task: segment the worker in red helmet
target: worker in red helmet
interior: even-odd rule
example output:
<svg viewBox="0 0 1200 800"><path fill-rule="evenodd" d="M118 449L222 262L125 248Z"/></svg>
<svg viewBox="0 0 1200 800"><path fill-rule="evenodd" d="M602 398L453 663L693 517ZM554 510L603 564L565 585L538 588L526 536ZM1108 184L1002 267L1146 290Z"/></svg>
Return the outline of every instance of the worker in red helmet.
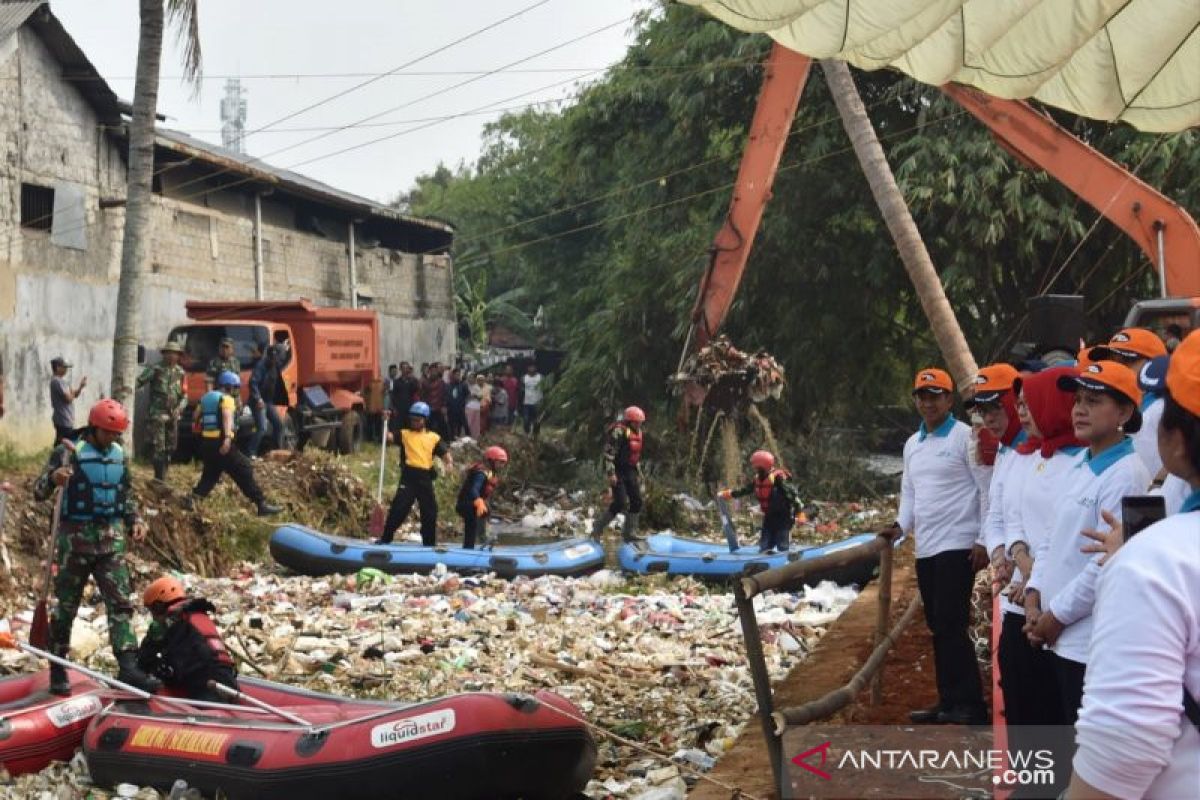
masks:
<svg viewBox="0 0 1200 800"><path fill-rule="evenodd" d="M786 470L776 467L776 460L773 454L764 450L757 450L750 457L749 462L752 469L752 479L739 489L722 489L717 496L725 500L754 494L764 515L759 546L760 552L786 552L790 546L790 533L796 521L803 518L802 504Z"/></svg>
<svg viewBox="0 0 1200 800"><path fill-rule="evenodd" d="M130 490L130 475L119 439L129 426L128 413L118 401L104 398L92 407L83 436L73 444L64 439L54 450L34 486L34 494L40 501L49 498L56 487L61 487L61 516L55 548L58 569L53 582L56 601L50 624L49 652L63 658L68 658L71 628L89 578L93 577L105 605L111 645L119 665L118 679L148 691L156 690L160 683L139 670L136 661L137 642L131 624L133 609L129 599L131 589L129 569L125 559L127 530L136 542L144 538L145 526L137 513ZM50 667L50 692L60 695L70 695L70 685L65 668L55 664Z"/></svg>
<svg viewBox="0 0 1200 800"><path fill-rule="evenodd" d="M485 450L482 460L471 465L466 471L455 508L464 522L463 549L473 549L477 541L483 545L485 538L490 498L499 484L500 476L509 461L508 453L501 447L493 445Z"/></svg>
<svg viewBox="0 0 1200 800"><path fill-rule="evenodd" d="M180 581L170 576L163 576L152 582L143 593L143 602L154 618L138 650L138 666L147 673L156 675L169 690L192 699L219 702L226 699L209 687L210 680L237 689L236 667L211 616L216 610L211 602L201 597L189 597Z"/></svg>
<svg viewBox="0 0 1200 800"><path fill-rule="evenodd" d="M604 450L607 477L612 493L612 501L606 512L597 518L593 526L592 535L598 538L600 534L615 518L617 514L624 514L622 537L625 542L637 542L638 521L642 507L642 497L640 485L640 462L643 449L643 436L642 427L646 419L645 413L639 406L630 406L624 410L621 420L610 425L607 429Z"/></svg>

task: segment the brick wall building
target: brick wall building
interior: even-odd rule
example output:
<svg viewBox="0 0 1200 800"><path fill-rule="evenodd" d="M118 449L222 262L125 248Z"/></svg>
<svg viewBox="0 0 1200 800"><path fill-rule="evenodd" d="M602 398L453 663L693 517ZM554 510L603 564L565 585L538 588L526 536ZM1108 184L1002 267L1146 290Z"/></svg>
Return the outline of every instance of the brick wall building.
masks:
<svg viewBox="0 0 1200 800"><path fill-rule="evenodd" d="M26 448L49 443L48 361L60 353L75 364L73 375L90 377L81 406L108 392L126 183L124 114L128 112L43 2L0 2L0 364L6 377L6 417L0 421L0 437ZM185 299L294 299L305 296L320 305L372 307L379 313L383 362L451 360L455 349L455 316L449 248L454 230L446 223L409 217L379 204L174 131L160 130L156 146L153 233L140 339L153 349L184 316Z"/></svg>

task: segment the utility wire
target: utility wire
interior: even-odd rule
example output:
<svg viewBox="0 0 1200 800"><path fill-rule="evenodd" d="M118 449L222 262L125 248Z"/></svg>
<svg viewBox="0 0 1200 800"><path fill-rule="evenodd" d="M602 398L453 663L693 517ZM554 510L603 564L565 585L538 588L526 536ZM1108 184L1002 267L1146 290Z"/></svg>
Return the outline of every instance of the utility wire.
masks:
<svg viewBox="0 0 1200 800"><path fill-rule="evenodd" d="M296 166L310 163L401 136L430 127L434 124L458 118L468 113L476 113L506 102L577 81L580 76L574 76L565 80L559 81L497 101L492 102L466 112L447 116L437 121L412 128L370 141L311 158L284 169L290 169ZM330 134L323 134L258 157L249 158L235 167L226 167L212 173L182 183L176 190L181 190L198 183L206 183L212 179L231 172L236 172L240 168L249 167L263 162L265 158L322 138ZM627 16L613 23L605 25L581 35L513 62L489 73L494 74L510 66L527 61L582 40L623 23L632 17ZM429 94L388 111L373 115L358 121L360 123L409 105L447 93L479 78L471 79ZM313 104L300 111L288 115L246 134L248 136L265 130L278 123L296 116L306 110L315 107L336 97L343 96L358 87L357 86ZM163 165L153 173L153 177L159 176L168 170L193 161L195 157ZM476 32L478 33L500 24L524 12L550 1L551 0L542 0L515 14ZM254 177L248 177L217 187L223 190L254 181ZM405 66L425 58L471 36L469 35L414 60L407 62ZM201 191L172 199L185 200L207 193L212 187L205 186ZM44 221L52 216L52 212L35 220L23 221L25 225ZM351 125L339 126L338 131L349 129ZM88 227L94 224L85 222L82 227ZM69 230L79 230L78 226ZM358 85L365 86L369 81Z"/></svg>
<svg viewBox="0 0 1200 800"><path fill-rule="evenodd" d="M378 77L388 78L477 75L488 73L492 70L410 70L379 72L303 73L257 73L207 74L198 76L198 80L289 80L344 79ZM758 58L720 59L712 62L692 64L621 64L596 67L553 67L514 69L504 71L513 74L539 74L573 72L593 72L614 67L624 71L672 71L696 69L733 68L759 64ZM61 77L64 81L79 83L135 80L135 76L98 76L73 75ZM162 75L159 80L186 80L184 75ZM0 80L19 80L14 76L2 76Z"/></svg>
<svg viewBox="0 0 1200 800"><path fill-rule="evenodd" d="M338 129L317 135L272 151L248 161L247 164L262 163L265 159L349 129L354 125L368 122L384 115L439 96L481 79L486 76L478 76L426 94L388 110L367 116ZM493 74L505 68L517 65L578 42L624 23L631 17L626 16L617 21L600 27L505 65L489 74ZM402 131L302 161L288 167L289 169L311 163L405 135L430 126L425 125ZM487 104L480 108L487 108L496 104L576 81L578 77L573 77L499 101ZM185 182L175 189L181 190L200 182L205 182L213 176L203 176ZM234 171L231 167L222 172Z"/></svg>
<svg viewBox="0 0 1200 800"><path fill-rule="evenodd" d="M632 217L649 213L722 191L728 191L737 185L735 181L648 206L611 216L567 230L490 251L486 256L455 265L459 271L487 262L495 256L554 240ZM778 168L777 174L812 165L840 155L852 152L854 147L850 146ZM919 123L908 128L895 131L879 136L880 141L888 140L913 131L937 125L967 113L964 109L954 113L929 122Z"/></svg>
<svg viewBox="0 0 1200 800"><path fill-rule="evenodd" d="M571 211L596 202L633 191L642 186L671 178L726 159L726 157L716 157L670 172L649 178L632 185L607 192L562 208L557 209L490 231L472 236L458 239L458 244L473 241L530 224L537 221ZM225 190L257 180L252 177L247 177L216 187L205 187L191 194L170 198L177 201L188 201L215 189ZM809 125L796 128L789 132L788 137L841 120L837 115L832 115L824 119ZM871 104L868 109L892 102L893 98L884 97ZM442 118L440 120L449 120L478 111L472 110ZM532 91L542 91L568 81L561 81ZM415 255L430 255L442 248L433 248ZM77 230L81 227L86 228L99 223L85 223L67 232ZM205 178L217 177L230 170L220 170ZM492 103L502 103L522 96L522 94ZM164 171L178 164L187 162L176 162L159 170ZM395 138L412 130L400 132L389 138ZM43 221L53 215L47 215L41 218ZM15 229L9 239L17 234ZM342 151L338 151L329 155L336 155ZM422 129L431 126L423 124Z"/></svg>

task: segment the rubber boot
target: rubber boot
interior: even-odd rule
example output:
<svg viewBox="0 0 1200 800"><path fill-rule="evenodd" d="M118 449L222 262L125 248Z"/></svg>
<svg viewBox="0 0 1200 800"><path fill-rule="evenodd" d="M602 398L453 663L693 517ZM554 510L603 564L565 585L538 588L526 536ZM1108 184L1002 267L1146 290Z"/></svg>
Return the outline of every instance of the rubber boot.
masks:
<svg viewBox="0 0 1200 800"><path fill-rule="evenodd" d="M167 472L167 462L163 459L156 459L153 464L154 475L155 479L161 482L165 480Z"/></svg>
<svg viewBox="0 0 1200 800"><path fill-rule="evenodd" d="M593 539L599 539L603 532L611 522L615 519L615 515L607 511L597 517L594 522L591 535Z"/></svg>
<svg viewBox="0 0 1200 800"><path fill-rule="evenodd" d="M146 674L137 664L136 651L128 650L117 654L118 670L117 680L121 681L141 690L152 693L158 691L162 686L161 680Z"/></svg>
<svg viewBox="0 0 1200 800"><path fill-rule="evenodd" d="M265 500L258 503L257 508L257 513L259 517L275 515L279 513L283 510L281 507L273 505Z"/></svg>
<svg viewBox="0 0 1200 800"><path fill-rule="evenodd" d="M69 696L71 692L70 684L68 674L66 668L58 664L51 663L50 667L49 684L49 693L60 696Z"/></svg>
<svg viewBox="0 0 1200 800"><path fill-rule="evenodd" d="M635 543L645 541L637 535L638 527L639 513L626 513L622 530L622 537L624 542L631 543Z"/></svg>

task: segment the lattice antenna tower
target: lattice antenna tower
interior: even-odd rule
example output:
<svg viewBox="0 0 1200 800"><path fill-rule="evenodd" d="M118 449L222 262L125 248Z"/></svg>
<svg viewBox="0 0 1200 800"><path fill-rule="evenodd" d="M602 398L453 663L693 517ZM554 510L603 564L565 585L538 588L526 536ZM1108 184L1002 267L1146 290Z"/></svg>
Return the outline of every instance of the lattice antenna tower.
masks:
<svg viewBox="0 0 1200 800"><path fill-rule="evenodd" d="M245 125L247 117L247 108L246 91L241 85L240 79L232 78L225 82L224 96L221 101L220 110L222 143L223 147L238 153L245 153Z"/></svg>

